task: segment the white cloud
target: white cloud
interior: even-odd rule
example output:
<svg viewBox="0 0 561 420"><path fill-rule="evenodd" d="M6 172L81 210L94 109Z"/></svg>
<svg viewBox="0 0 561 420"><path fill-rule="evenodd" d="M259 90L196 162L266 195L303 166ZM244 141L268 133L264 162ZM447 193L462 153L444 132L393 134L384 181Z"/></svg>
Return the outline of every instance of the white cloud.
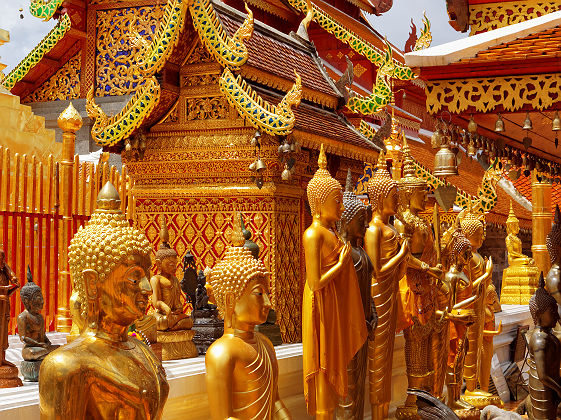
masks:
<svg viewBox="0 0 561 420"><path fill-rule="evenodd" d="M45 22L32 16L29 12L29 0L0 0L0 28L10 31L10 42L0 47L0 62L6 64L7 68L3 71L5 75L23 59L41 40L55 25L58 22L53 20ZM20 19L20 13L24 14L24 19ZM22 8L22 13L18 10Z"/></svg>

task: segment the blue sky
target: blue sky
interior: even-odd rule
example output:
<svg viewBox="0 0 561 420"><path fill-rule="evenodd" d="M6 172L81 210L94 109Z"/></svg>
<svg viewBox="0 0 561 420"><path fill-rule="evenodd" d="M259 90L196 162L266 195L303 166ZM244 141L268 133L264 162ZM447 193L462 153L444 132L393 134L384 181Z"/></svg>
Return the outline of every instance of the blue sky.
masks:
<svg viewBox="0 0 561 420"><path fill-rule="evenodd" d="M381 34L386 36L393 44L402 49L409 35L411 18L413 18L419 30L424 9L430 19L434 46L467 36L453 30L448 23L448 18L446 11L445 0L394 0L394 4L391 10L382 16L372 16L371 20L374 26ZM29 53L38 42L46 35L56 22L52 21L44 22L30 15L28 10L29 6L29 0L0 0L0 28L8 30L10 34L10 43L0 46L0 62L8 65L4 71L5 75ZM20 19L19 7L23 9L24 19Z"/></svg>

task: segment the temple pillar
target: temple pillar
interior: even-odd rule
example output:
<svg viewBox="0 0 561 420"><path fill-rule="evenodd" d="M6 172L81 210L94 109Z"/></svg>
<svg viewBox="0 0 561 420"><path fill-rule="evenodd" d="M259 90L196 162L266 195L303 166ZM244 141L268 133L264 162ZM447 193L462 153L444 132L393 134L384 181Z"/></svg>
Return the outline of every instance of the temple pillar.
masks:
<svg viewBox="0 0 561 420"><path fill-rule="evenodd" d="M532 255L540 271L547 275L551 266L550 259L546 244L546 238L551 229L552 223L551 200L551 193L552 185L545 181L540 182L535 172L532 175L532 244Z"/></svg>

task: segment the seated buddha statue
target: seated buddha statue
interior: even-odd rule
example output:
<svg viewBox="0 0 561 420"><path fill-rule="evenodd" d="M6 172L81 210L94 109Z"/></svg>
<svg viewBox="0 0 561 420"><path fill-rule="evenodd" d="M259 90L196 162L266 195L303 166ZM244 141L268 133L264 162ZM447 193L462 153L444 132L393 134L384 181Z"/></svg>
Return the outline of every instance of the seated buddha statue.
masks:
<svg viewBox="0 0 561 420"><path fill-rule="evenodd" d="M24 344L22 351L23 360L21 365L20 370L25 379L29 381L37 382L39 377L39 368L43 359L51 352L59 347L58 345L52 345L45 332L45 322L41 312L43 308L44 301L41 289L33 280L29 265L27 271L27 283L20 289L20 296L25 308L23 312L18 315L17 320L18 332L20 339Z"/></svg>
<svg viewBox="0 0 561 420"><path fill-rule="evenodd" d="M169 233L164 220L160 233L161 244L155 255L155 263L159 274L154 275L150 280L152 291L152 303L154 310L153 315L156 319L157 331L157 342L162 344L162 360L173 360L199 356L192 339L195 333L192 329L193 319L183 311L182 292L180 283L176 276L178 254L169 244Z"/></svg>
<svg viewBox="0 0 561 420"><path fill-rule="evenodd" d="M506 246L508 254L508 260L509 266L503 270L503 275L500 301L503 304L528 304L530 298L537 287L539 273L539 269L532 258L528 257L522 253L522 241L518 238L519 228L519 222L513 210L511 201L509 216L506 221L507 229Z"/></svg>
<svg viewBox="0 0 561 420"><path fill-rule="evenodd" d="M228 248L223 258L212 269L209 280L212 285L219 312L224 319L224 334L209 347L205 357L207 390L212 420L241 419L279 420L291 418L278 393L278 366L274 348L270 340L262 334L255 331L255 327L266 320L271 304L269 297L269 279L268 274L262 262L254 258L249 250L243 246L245 242L239 221L239 215L235 215L233 221L232 245Z"/></svg>
<svg viewBox="0 0 561 420"><path fill-rule="evenodd" d="M108 181L97 196L97 208L84 228L80 228L71 241L68 254L70 271L77 302L85 323L85 330L70 343L55 350L45 357L40 367L39 400L41 419L48 420L123 419L160 419L169 389L164 369L149 347L138 339L128 336L127 332L130 325L145 313L152 290L149 283L150 257L150 245L144 234L131 226L120 209L120 198L114 186Z"/></svg>

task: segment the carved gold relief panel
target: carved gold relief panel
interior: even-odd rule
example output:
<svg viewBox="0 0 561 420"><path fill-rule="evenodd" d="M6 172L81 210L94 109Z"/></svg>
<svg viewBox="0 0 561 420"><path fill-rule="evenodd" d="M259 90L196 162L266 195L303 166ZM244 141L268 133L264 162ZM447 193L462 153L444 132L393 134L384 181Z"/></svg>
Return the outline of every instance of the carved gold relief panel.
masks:
<svg viewBox="0 0 561 420"><path fill-rule="evenodd" d="M496 2L491 3L470 5L469 10L469 15L471 30L470 35L488 31L528 20L556 11L561 10L561 5L558 0L528 0L524 1Z"/></svg>
<svg viewBox="0 0 561 420"><path fill-rule="evenodd" d="M96 74L96 96L128 95L134 92L138 83L143 80L143 76L135 72L135 67L130 61L131 57L138 51L132 44L131 34L135 31L147 41L151 41L159 26L160 20L163 15L164 5L159 4L152 6L133 7L96 11L96 30L97 34L95 58Z"/></svg>
<svg viewBox="0 0 561 420"><path fill-rule="evenodd" d="M21 103L39 102L74 99L79 97L80 91L81 54L80 52L75 55L52 76L37 89L32 93L23 99Z"/></svg>

